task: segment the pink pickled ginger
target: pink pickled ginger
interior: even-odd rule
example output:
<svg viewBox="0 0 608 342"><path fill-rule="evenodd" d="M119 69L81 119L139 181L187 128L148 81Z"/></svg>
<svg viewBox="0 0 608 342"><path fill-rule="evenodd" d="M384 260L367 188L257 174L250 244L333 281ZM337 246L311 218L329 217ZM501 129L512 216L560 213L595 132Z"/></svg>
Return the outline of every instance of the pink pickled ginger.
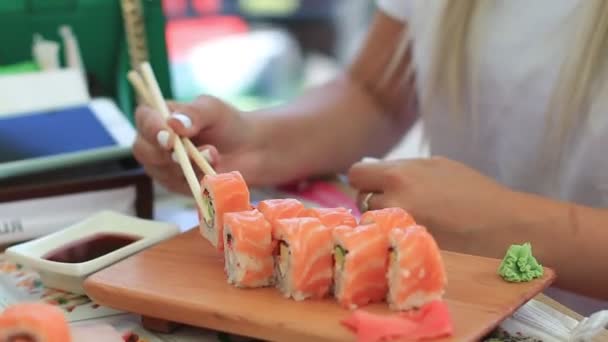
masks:
<svg viewBox="0 0 608 342"><path fill-rule="evenodd" d="M357 341L362 342L369 342L384 341L397 338L411 340L418 340L438 338L452 335L453 329L451 317L446 304L442 301L437 300L429 303L417 311L387 315L373 314L359 309L341 323L357 334Z"/></svg>

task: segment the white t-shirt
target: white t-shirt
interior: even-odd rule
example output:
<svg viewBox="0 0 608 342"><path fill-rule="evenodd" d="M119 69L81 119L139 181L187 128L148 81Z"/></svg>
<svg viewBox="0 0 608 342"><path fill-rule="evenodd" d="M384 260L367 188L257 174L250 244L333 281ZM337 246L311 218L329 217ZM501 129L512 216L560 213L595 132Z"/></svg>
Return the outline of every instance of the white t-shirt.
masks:
<svg viewBox="0 0 608 342"><path fill-rule="evenodd" d="M558 188L545 182L549 178L536 168L541 157L541 142L545 128L545 112L558 76L558 71L567 51L568 37L577 23L573 13L582 0L495 0L492 8L472 26L473 34L478 34L477 50L472 52L478 62L478 91L477 102L473 104L479 115L477 142L472 131L458 128L449 118L449 108L441 104L444 99L438 98L431 114L423 119L431 154L444 156L464 163L497 180L510 188L596 207L608 207L608 106L603 107L592 116L590 122L568 148L567 164L558 172ZM393 18L407 22L414 38L414 61L421 87L428 72L434 23L440 16L445 0L376 0L380 9ZM558 300L583 314L596 310L608 308L608 302L600 302L551 289L547 292Z"/></svg>

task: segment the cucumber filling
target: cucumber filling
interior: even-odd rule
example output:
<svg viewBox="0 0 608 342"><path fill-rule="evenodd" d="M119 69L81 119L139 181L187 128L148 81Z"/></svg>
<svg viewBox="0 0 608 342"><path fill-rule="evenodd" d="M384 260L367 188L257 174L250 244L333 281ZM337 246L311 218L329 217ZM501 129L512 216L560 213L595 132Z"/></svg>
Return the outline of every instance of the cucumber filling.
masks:
<svg viewBox="0 0 608 342"><path fill-rule="evenodd" d="M334 249L334 261L336 266L339 270L343 270L345 261L345 258L348 253L349 252L342 247L343 246L337 245Z"/></svg>
<svg viewBox="0 0 608 342"><path fill-rule="evenodd" d="M203 194L202 198L204 206L203 210L205 210L202 214L204 220L206 225L209 229L213 228L213 226L215 215L215 211L213 206L213 202L207 189L203 190Z"/></svg>

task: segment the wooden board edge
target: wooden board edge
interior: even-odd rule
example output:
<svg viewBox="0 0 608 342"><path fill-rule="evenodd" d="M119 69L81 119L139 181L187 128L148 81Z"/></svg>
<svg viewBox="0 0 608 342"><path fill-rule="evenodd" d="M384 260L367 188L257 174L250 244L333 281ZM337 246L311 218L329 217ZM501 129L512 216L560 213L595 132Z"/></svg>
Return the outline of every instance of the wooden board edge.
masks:
<svg viewBox="0 0 608 342"><path fill-rule="evenodd" d="M192 312L184 316L200 318L186 321L177 319L155 303L159 296L144 296L128 288L117 286L109 286L96 281L96 274L105 271L101 270L85 279L83 286L87 295L98 304L133 313L155 318L159 320L186 324L208 329L212 329L234 334L246 335L254 338L297 341L291 335L270 330L264 325L245 319L235 324L240 324L238 333L232 327L235 323L235 318L226 318L220 313L213 313L211 309L205 316L205 325L201 324L200 313ZM480 331L478 338L483 338L518 309L537 295L553 284L558 275L552 268L544 266L544 276L534 280L538 285L531 287L519 301L508 308L508 314L503 315L485 329ZM131 299L118 305L109 299L117 292L129 293ZM182 238L187 234L196 234L199 227L194 227L186 231L162 242L158 245ZM441 251L448 254L472 256L500 262L500 259L448 251ZM308 341L312 339L316 341L322 341L321 337L315 335L301 336L303 341ZM145 312L137 310L143 306L155 308ZM301 333L292 329L292 333ZM137 257L138 253L128 258ZM150 249L157 247L153 245Z"/></svg>
<svg viewBox="0 0 608 342"><path fill-rule="evenodd" d="M148 316L141 316L141 323L143 328L151 331L158 332L166 334L169 334L173 332L182 325L176 322L169 321Z"/></svg>
<svg viewBox="0 0 608 342"><path fill-rule="evenodd" d="M475 336L475 341L480 340L489 334L501 324L505 320L510 317L519 309L539 294L551 286L554 282L556 278L556 272L551 268L543 266L544 272L543 277L533 280L538 285L533 288L517 303L508 308L506 313L503 318L501 318L493 322L491 326L489 325L487 328L480 332L479 336Z"/></svg>
<svg viewBox="0 0 608 342"><path fill-rule="evenodd" d="M210 311L202 316L200 312L191 311L188 309L182 313L182 317L192 317L193 319L184 320L171 315L170 311L156 301L157 296L150 295L146 296L133 292L127 288L109 286L97 283L95 283L94 275L85 280L83 287L86 293L95 303L115 309L154 318L161 321L175 322L184 325L189 325L205 329L216 330L231 334L248 336L248 337L274 341L285 341L287 340L295 342L319 341L336 342L341 340L334 340L321 336L308 334L304 331L291 331L291 333L282 333L278 331L270 329L266 326L247 319L244 319L237 322L234 318L228 318L220 313L214 313ZM112 297L118 291L131 294L130 299L121 301L120 306L105 300ZM137 309L142 307L152 308L144 313ZM239 331L237 332L232 328L235 324L239 324ZM298 338L294 338L293 333L300 335ZM204 320L204 325L200 322Z"/></svg>
<svg viewBox="0 0 608 342"><path fill-rule="evenodd" d="M209 312L202 317L200 313L191 312L184 315L186 317L196 317L199 318L185 321L173 316L156 303L155 296L144 296L123 288L103 285L95 282L94 275L85 280L84 288L88 296L98 304L111 307L115 309L140 314L146 317L153 317L158 321L173 322L195 326L202 328L223 331L227 333L243 335L255 338L265 339L298 341L291 335L269 330L267 326L248 320L238 321L239 327L238 333L233 329L235 318L226 318L222 314ZM509 307L506 314L500 314L501 317L492 322L484 329L479 331L473 340L478 340L490 333L503 321L514 313L519 308L550 286L556 278L555 270L546 267L544 276L536 280L537 286L531 288L519 302ZM131 299L124 301L118 306L105 300L118 291L131 293ZM317 341L323 341L319 336L301 336L303 342L313 339ZM146 312L139 312L142 306L153 309ZM201 324L201 319L205 320L205 324Z"/></svg>

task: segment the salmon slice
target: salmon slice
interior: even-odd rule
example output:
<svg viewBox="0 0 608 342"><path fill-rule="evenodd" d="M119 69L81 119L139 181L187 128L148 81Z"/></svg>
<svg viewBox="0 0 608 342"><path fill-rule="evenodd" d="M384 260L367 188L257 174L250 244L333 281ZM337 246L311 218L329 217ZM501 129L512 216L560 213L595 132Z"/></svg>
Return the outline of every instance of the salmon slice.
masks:
<svg viewBox="0 0 608 342"><path fill-rule="evenodd" d="M352 309L374 302L382 301L386 295L388 286L386 277L388 252L388 237L376 223L354 227L342 226L335 228L333 232L334 252L334 277L335 283L334 294L339 303L343 306Z"/></svg>
<svg viewBox="0 0 608 342"><path fill-rule="evenodd" d="M273 226L273 230L278 220L288 218L306 217L310 216L308 211L304 205L300 201L290 198L285 199L272 199L261 201L258 204L257 208ZM276 248L277 241L273 239L273 248Z"/></svg>
<svg viewBox="0 0 608 342"><path fill-rule="evenodd" d="M308 212L310 217L316 217L320 220L322 224L331 228L334 228L338 226L346 226L355 227L357 223L356 219L350 210L342 207L336 208L311 208Z"/></svg>
<svg viewBox="0 0 608 342"><path fill-rule="evenodd" d="M397 310L406 310L420 307L425 304L442 298L447 284L447 277L440 251L432 235L423 226L413 226L405 230L394 228L389 235L390 252L387 276L389 286L388 301L391 308Z"/></svg>
<svg viewBox="0 0 608 342"><path fill-rule="evenodd" d="M202 181L203 200L208 208L208 213L198 213L201 218L199 228L202 235L215 247L219 250L223 252L223 221L225 213L234 212L246 211L251 209L249 189L241 174L237 171L213 175L205 175Z"/></svg>
<svg viewBox="0 0 608 342"><path fill-rule="evenodd" d="M272 229L270 224L257 209L247 211L228 213L224 215L223 241L225 257L225 269L229 283L241 288L251 288L267 286L273 284L273 273L274 269L272 239L271 235Z"/></svg>
<svg viewBox="0 0 608 342"><path fill-rule="evenodd" d="M303 217L299 218L278 219L272 237L278 242L275 254L275 278L277 282L277 286L286 297L290 297L296 300L303 300L309 298L322 298L328 294L332 283L332 257L331 253L332 245L332 229L323 225L318 218Z"/></svg>
<svg viewBox="0 0 608 342"><path fill-rule="evenodd" d="M68 324L62 311L55 306L42 303L24 303L11 306L6 309L0 317L0 341L11 341L20 342L34 341L57 342L70 342L72 339Z"/></svg>
<svg viewBox="0 0 608 342"><path fill-rule="evenodd" d="M376 223L387 234L394 228L400 228L404 229L416 224L412 216L401 208L394 207L392 208L388 208L376 210L368 211L363 214L360 219L360 224L363 225L371 223Z"/></svg>
<svg viewBox="0 0 608 342"><path fill-rule="evenodd" d="M271 224L280 219L302 217L309 216L306 208L299 200L289 198L287 199L273 199L260 201L257 208Z"/></svg>

